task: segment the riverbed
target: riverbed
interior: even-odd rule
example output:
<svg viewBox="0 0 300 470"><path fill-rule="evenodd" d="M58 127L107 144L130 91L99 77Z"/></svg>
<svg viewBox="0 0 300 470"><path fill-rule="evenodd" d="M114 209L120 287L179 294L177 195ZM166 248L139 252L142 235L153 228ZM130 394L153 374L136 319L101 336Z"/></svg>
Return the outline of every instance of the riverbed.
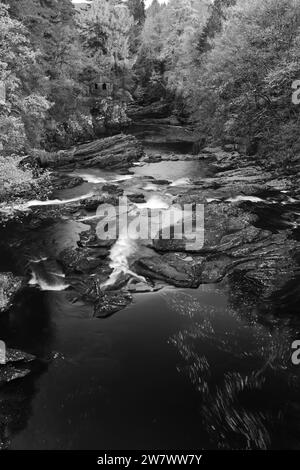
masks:
<svg viewBox="0 0 300 470"><path fill-rule="evenodd" d="M10 449L224 449L232 448L253 449L299 448L300 401L299 397L300 371L291 361L291 345L299 336L299 322L295 316L298 301L288 298L284 314L276 315L276 306L265 316L259 303L248 293L225 282L201 285L198 289L177 288L165 285L155 292L134 294L133 304L105 319L95 318L90 304L74 297L57 256L65 248L76 248L81 233L89 229L89 214L71 217L46 225L29 232L17 226L14 235L15 245L6 250L3 241L9 233L2 233L0 270L20 273L19 263L27 259L28 286L15 303L8 318L1 318L1 338L7 345L36 355L44 365L31 375L1 390L0 399L4 405L1 414L7 417L6 432ZM206 179L211 173L208 163L194 160L135 164L126 175L94 169L74 170L71 175L83 178L83 183L77 187L56 191L53 195L53 205L66 203L88 196L108 184L119 185L127 195L143 193L146 203L154 199L166 204L176 196L178 188L187 192L194 179ZM259 208L263 215L273 201L266 200ZM22 250L23 256L18 263L13 250ZM271 224L281 223L276 211ZM290 208L287 194L284 211L296 209ZM272 225L261 215L261 224Z"/></svg>

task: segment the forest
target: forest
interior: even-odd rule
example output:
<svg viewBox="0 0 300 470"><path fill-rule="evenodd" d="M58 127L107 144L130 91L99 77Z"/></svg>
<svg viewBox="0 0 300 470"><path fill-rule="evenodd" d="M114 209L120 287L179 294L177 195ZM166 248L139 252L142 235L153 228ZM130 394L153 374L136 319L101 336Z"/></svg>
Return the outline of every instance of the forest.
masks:
<svg viewBox="0 0 300 470"><path fill-rule="evenodd" d="M229 0L170 0L166 5L154 0L146 11L143 0L116 1L95 0L90 7L85 4L73 4L68 0L6 0L0 4L1 61L0 81L5 91L5 100L1 102L0 115L1 177L1 200L23 193L31 185L36 192L40 185L32 179L31 171L19 171L19 160L21 156L71 147L75 143L93 138L101 126L122 128L128 124L125 107L132 105L148 106L160 102L159 110L170 114L181 123L192 124L200 141L237 145L246 153L256 154L258 159L274 165L289 165L298 149L298 125L299 107L292 103L292 83L299 78L299 39L300 3L296 0L239 1ZM91 85L107 75L111 77L115 90L113 98L104 103L91 93ZM45 189L43 174L41 186Z"/></svg>
<svg viewBox="0 0 300 470"><path fill-rule="evenodd" d="M109 450L114 463L113 450L144 449L182 451L200 450L300 450L300 399L300 321L300 0L0 0L0 449L69 450Z"/></svg>

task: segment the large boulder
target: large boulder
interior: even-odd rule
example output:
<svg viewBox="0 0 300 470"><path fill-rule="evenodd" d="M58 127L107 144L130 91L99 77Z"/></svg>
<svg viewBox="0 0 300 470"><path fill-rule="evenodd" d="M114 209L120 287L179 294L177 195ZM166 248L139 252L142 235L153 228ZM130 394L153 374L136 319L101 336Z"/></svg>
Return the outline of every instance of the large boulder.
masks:
<svg viewBox="0 0 300 470"><path fill-rule="evenodd" d="M89 273L95 270L103 264L103 259L107 258L109 253L108 249L104 248L100 248L94 249L86 248L76 249L70 248L66 248L59 256L59 260L63 267L66 274L75 273Z"/></svg>
<svg viewBox="0 0 300 470"><path fill-rule="evenodd" d="M54 167L65 167L72 166L83 167L112 168L116 169L121 168L127 168L144 156L144 152L141 144L135 137L130 135L119 134L115 136L101 139L88 143L79 145L69 150L63 150L51 155L49 158L45 158L39 163L43 166Z"/></svg>
<svg viewBox="0 0 300 470"><path fill-rule="evenodd" d="M132 297L129 293L120 291L117 292L113 291L101 291L97 297L94 307L94 316L98 318L106 318L123 309L127 307L132 301Z"/></svg>
<svg viewBox="0 0 300 470"><path fill-rule="evenodd" d="M205 216L204 245L200 248L187 253L187 240L153 240L153 246L158 253L156 258L148 260L140 260L142 264L137 263L137 269L140 274L162 280L175 285L188 285L186 277L187 272L193 264L201 268L193 272L197 277L192 285L198 285L202 283L213 283L221 281L225 276L237 276L249 285L260 297L268 298L296 279L299 272L299 244L287 230L276 233L254 226L257 217L235 205L221 203L206 205ZM188 261L189 268L184 269L178 256L179 251ZM171 264L169 256L173 256Z"/></svg>
<svg viewBox="0 0 300 470"><path fill-rule="evenodd" d="M167 284L173 285L177 287L194 288L200 285L204 259L200 257L196 259L181 253L169 253L161 256L154 254L153 257L148 257L142 258L135 262L134 267L135 272L147 278L165 282Z"/></svg>
<svg viewBox="0 0 300 470"><path fill-rule="evenodd" d="M81 201L80 203L80 207L92 212L97 210L99 206L103 205L101 204L117 205L119 201L119 197L122 195L123 191L119 193L110 194L112 193L103 192L102 194L96 194L88 198Z"/></svg>
<svg viewBox="0 0 300 470"><path fill-rule="evenodd" d="M0 366L0 386L24 377L28 375L31 371L31 364L35 360L34 356L21 351L16 350L12 349L6 349L4 361L1 361Z"/></svg>

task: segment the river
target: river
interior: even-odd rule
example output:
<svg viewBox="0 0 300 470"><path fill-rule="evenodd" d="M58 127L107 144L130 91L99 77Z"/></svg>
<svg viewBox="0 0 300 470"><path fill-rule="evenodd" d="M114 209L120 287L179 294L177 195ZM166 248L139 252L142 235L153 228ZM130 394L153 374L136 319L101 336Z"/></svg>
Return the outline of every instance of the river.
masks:
<svg viewBox="0 0 300 470"><path fill-rule="evenodd" d="M0 318L1 338L11 347L30 352L43 360L43 366L24 379L11 384L1 392L2 415L10 417L7 425L11 449L204 449L227 448L258 449L299 448L300 398L300 371L290 360L292 342L299 337L299 324L294 314L298 305L289 299L285 316L262 316L259 306L238 289L232 291L226 283L201 285L198 289L184 289L167 286L156 292L135 294L133 303L113 316L103 319L94 318L92 305L75 299L61 266L56 260L57 254L67 247L75 248L81 232L90 229L88 216L48 224L28 233L16 225L14 236L15 244L6 249L5 240L11 234L4 231L2 235L0 270L20 273L20 267L14 253L16 249L26 254L29 285L12 309L8 318ZM130 176L94 169L77 170L72 174L83 177L84 183L74 188L57 191L53 196L53 205L83 198L109 183L116 183L127 192L144 192L147 201L168 202L179 186L188 188L192 178L205 178L211 173L206 162L175 161L154 163L133 167ZM170 181L168 185L156 184L152 178Z"/></svg>

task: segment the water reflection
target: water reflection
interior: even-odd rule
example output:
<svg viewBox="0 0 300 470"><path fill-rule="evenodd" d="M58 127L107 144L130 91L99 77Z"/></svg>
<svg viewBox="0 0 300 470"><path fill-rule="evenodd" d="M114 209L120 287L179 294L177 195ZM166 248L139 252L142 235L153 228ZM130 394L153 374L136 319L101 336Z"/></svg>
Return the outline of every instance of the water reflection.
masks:
<svg viewBox="0 0 300 470"><path fill-rule="evenodd" d="M169 160L157 163L151 163L141 167L136 167L134 170L135 174L141 176L150 176L155 178L159 180L163 179L168 180L172 182L181 181L183 185L188 184L188 179L198 178L205 177L210 171L206 162L200 161L174 161L170 164Z"/></svg>
<svg viewBox="0 0 300 470"><path fill-rule="evenodd" d="M12 448L60 448L64 449L147 448L209 448L240 449L299 448L299 371L290 363L291 346L299 329L287 317L285 321L262 315L258 301L230 285L213 286L209 284L196 291L167 289L159 293L137 296L134 304L117 315L104 321L92 319L90 308L82 303L72 301L70 292L39 292L31 288L19 307L12 311L7 326L2 319L1 331L9 345L20 348L37 355L45 366L42 375L36 374L8 389L0 398L1 412L10 422L9 432L6 426L0 430L7 447L12 438Z"/></svg>
<svg viewBox="0 0 300 470"><path fill-rule="evenodd" d="M22 293L22 297L17 299L15 306L8 314L0 317L0 325L1 339L5 341L7 347L25 350L35 355L39 358L31 368L31 373L23 379L14 381L0 388L0 449L10 449L11 443L15 436L25 429L32 414L32 409L35 397L38 392L38 383L39 377L47 371L48 365L52 359L52 353L51 346L55 332L54 326L44 307L44 299L41 293L28 290Z"/></svg>
<svg viewBox="0 0 300 470"><path fill-rule="evenodd" d="M263 324L259 322L259 313L254 304L243 297L235 296L232 290L229 296L212 286L200 287L197 297L188 291L176 292L166 298L170 307L181 315L189 318L189 325L173 336L171 340L182 356L182 361L178 366L178 371L189 379L199 394L199 406L204 426L214 448L239 449L299 448L300 442L295 432L300 418L298 400L300 378L298 370L291 365L291 345L295 338L295 329L285 324ZM215 304L218 297L220 305Z"/></svg>

